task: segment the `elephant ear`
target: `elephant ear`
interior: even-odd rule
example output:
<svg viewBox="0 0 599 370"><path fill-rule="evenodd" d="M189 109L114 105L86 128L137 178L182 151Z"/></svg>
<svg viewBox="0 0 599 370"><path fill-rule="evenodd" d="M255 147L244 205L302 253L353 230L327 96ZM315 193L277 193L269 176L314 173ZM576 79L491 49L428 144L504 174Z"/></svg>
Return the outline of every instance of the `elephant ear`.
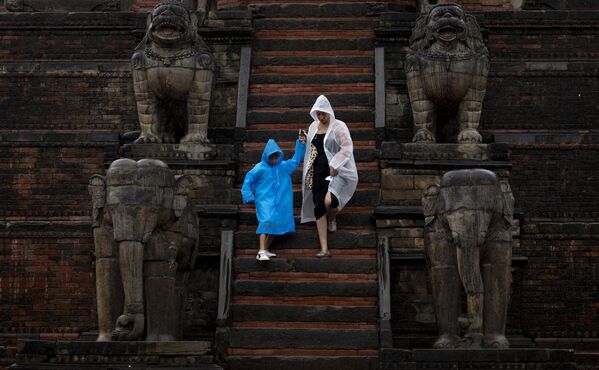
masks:
<svg viewBox="0 0 599 370"><path fill-rule="evenodd" d="M429 185L424 189L422 199L422 206L425 219L425 225L429 224L435 219L436 211L436 204L440 189L439 185L435 184L431 184L433 185Z"/></svg>
<svg viewBox="0 0 599 370"><path fill-rule="evenodd" d="M92 205L93 209L92 217L95 222L99 222L100 214L100 210L105 207L106 199L106 181L104 176L98 175L93 175L90 179L88 187L88 191L92 199Z"/></svg>
<svg viewBox="0 0 599 370"><path fill-rule="evenodd" d="M179 218L183 214L183 210L187 207L188 201L188 196L192 188L192 181L190 177L182 175L175 176L177 187L176 194L173 203L173 207L176 217Z"/></svg>
<svg viewBox="0 0 599 370"><path fill-rule="evenodd" d="M503 216L506 222L512 224L514 209L515 198L514 197L509 184L507 181L501 181L500 185L502 194L503 208Z"/></svg>

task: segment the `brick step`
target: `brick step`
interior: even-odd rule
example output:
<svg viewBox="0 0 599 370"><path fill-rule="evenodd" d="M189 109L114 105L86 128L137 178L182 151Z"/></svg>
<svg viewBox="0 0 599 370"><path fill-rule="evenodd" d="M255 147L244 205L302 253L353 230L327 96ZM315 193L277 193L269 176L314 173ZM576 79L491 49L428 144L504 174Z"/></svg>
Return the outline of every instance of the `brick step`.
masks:
<svg viewBox="0 0 599 370"><path fill-rule="evenodd" d="M252 124L257 123L276 124L280 124L284 122L295 123L305 122L306 125L310 124L313 120L309 113L311 106L288 108L287 107L251 108L248 112L248 123ZM371 106L357 105L347 106L335 105L333 101L332 103L336 118L345 122L350 120L356 122L372 122L374 117L373 109ZM344 120L344 117L350 118Z"/></svg>
<svg viewBox="0 0 599 370"><path fill-rule="evenodd" d="M262 40L291 40L295 41L304 40L318 40L327 39L346 40L365 39L374 38L375 34L373 29L352 29L348 30L338 29L282 29L273 27L268 29L257 30L254 35L255 39Z"/></svg>
<svg viewBox="0 0 599 370"><path fill-rule="evenodd" d="M350 305L345 304L330 304L336 302L331 299L325 305L309 304L310 301L298 299L292 304L287 304L279 302L270 303L246 300L232 305L232 317L234 321L258 321L283 322L292 321L313 322L345 322L349 323L360 322L376 323L378 320L378 309L375 302L372 304L364 304L358 305L353 302L338 301L341 298L336 298L338 302L354 304Z"/></svg>
<svg viewBox="0 0 599 370"><path fill-rule="evenodd" d="M377 297L344 297L322 296L296 297L290 297L280 296L276 297L268 296L234 296L233 301L236 304L242 304L249 305L253 304L262 305L301 305L324 306L339 306L344 307L351 306L368 307L372 306L376 307L377 303ZM234 318L235 321L266 321L264 320L241 320ZM301 321L299 320L289 320L282 320L285 321ZM313 320L316 321L332 321L330 320Z"/></svg>
<svg viewBox="0 0 599 370"><path fill-rule="evenodd" d="M352 66L338 65L332 64L334 65L280 65L272 66L266 65L253 67L251 71L252 75L269 74L303 75L306 74L325 74L329 73L336 74L357 74L374 73L373 66L368 65L364 66Z"/></svg>
<svg viewBox="0 0 599 370"><path fill-rule="evenodd" d="M356 249L375 249L377 244L377 238L374 229L361 228L359 229L338 229L338 231L333 233L329 233L328 238L331 248L347 249L351 250ZM300 250L303 248L316 248L318 245L318 238L314 224L298 224L296 227L296 233L282 235L275 237L271 247L274 249L283 249ZM236 247L239 249L253 249L258 248L258 238L255 232L255 227L247 225L241 225L236 233L235 238ZM311 258L314 253L308 253Z"/></svg>
<svg viewBox="0 0 599 370"><path fill-rule="evenodd" d="M378 26L378 22L377 18L369 17L357 17L332 17L324 18L320 17L300 18L293 17L291 18L271 18L267 19L255 18L253 22L254 29L259 31L266 30L373 30Z"/></svg>
<svg viewBox="0 0 599 370"><path fill-rule="evenodd" d="M352 259L363 259L374 258L376 255L376 248L343 248L344 245L338 246L336 245L333 247L329 237L330 250L333 257L325 259L328 261L334 261L338 259L343 259L347 260ZM296 261L302 259L317 259L316 254L320 249L316 243L313 248L281 248L271 247L271 252L276 252L279 256ZM245 247L236 249L235 254L236 258L255 258L257 252L258 246L254 248L249 248ZM333 265L329 268L334 268L334 263ZM268 268L266 264L264 268ZM274 261L275 259L270 260Z"/></svg>
<svg viewBox="0 0 599 370"><path fill-rule="evenodd" d="M237 349L232 348L228 351L231 355L226 358L230 370L339 370L378 370L378 359L376 350L327 350L327 352L320 350L315 351L316 355L307 354L302 356L300 353L306 350L286 350L290 355L278 355L276 351L271 349L257 350L252 353L244 355L248 350L240 351Z"/></svg>
<svg viewBox="0 0 599 370"><path fill-rule="evenodd" d="M267 129L252 129L254 128L246 130L246 142L251 142L266 143L267 140L271 138L276 138L277 141L284 141L289 142L298 138L298 129L279 129L275 131ZM371 128L361 129L355 129L349 128L352 140L357 142L364 141L368 141L372 142L377 139L375 130ZM305 124L300 128L307 131L309 124Z"/></svg>
<svg viewBox="0 0 599 370"><path fill-rule="evenodd" d="M246 141L243 145L243 147L246 152L256 150L263 150L265 143L259 142L248 142ZM280 148L285 151L285 150L289 151L294 149L296 144L295 137L293 141L283 141L277 138L277 143ZM354 141L353 145L355 149L356 147L363 148L375 148L376 144L375 140L359 141Z"/></svg>
<svg viewBox="0 0 599 370"><path fill-rule="evenodd" d="M303 57L293 56L272 56L270 57L252 56L252 66L256 67L271 66L306 66L310 65L315 66L335 66L356 67L354 66L371 67L374 63L374 58L371 56L307 56Z"/></svg>
<svg viewBox="0 0 599 370"><path fill-rule="evenodd" d="M333 97L337 94L362 93L374 93L374 83L347 83L345 84L332 85L312 84L255 84L250 87L250 94L258 94L279 95L296 94L294 95L307 94L318 95L322 94Z"/></svg>
<svg viewBox="0 0 599 370"><path fill-rule="evenodd" d="M284 95L278 94L251 93L248 99L248 103L251 109L269 107L280 107L309 109L314 103L320 93L316 94L312 93L308 94L302 94L288 93ZM374 93L367 91L360 93L336 93L326 95L332 104L340 106L374 106Z"/></svg>
<svg viewBox="0 0 599 370"><path fill-rule="evenodd" d="M303 272L285 271L281 272L273 271L254 271L250 272L244 272L234 275L239 282L243 280L263 282L267 281L280 282L324 282L369 282L376 281L377 277L376 273L340 273L318 272Z"/></svg>
<svg viewBox="0 0 599 370"><path fill-rule="evenodd" d="M293 50L285 49L283 50L273 50L269 51L257 50L252 50L252 58L271 58L275 57L296 58L312 58L321 57L336 58L347 57L358 58L365 57L374 58L374 50L337 50L333 53L329 50Z"/></svg>
<svg viewBox="0 0 599 370"><path fill-rule="evenodd" d="M283 322L261 321L243 321L241 322L235 322L231 323L231 327L244 328L273 328L296 329L361 329L359 330L368 329L370 330L377 329L377 323L357 322L351 322L347 323L339 322Z"/></svg>
<svg viewBox="0 0 599 370"><path fill-rule="evenodd" d="M358 174L359 178L358 189L373 188L379 188L380 172L375 168L368 168L360 169L359 165L365 162L357 162L358 170ZM301 183L302 172L302 168L298 166L298 168L292 175L292 179L294 186L299 186ZM244 167L239 173L238 181L237 185L240 190L245 175L251 168L247 169Z"/></svg>
<svg viewBox="0 0 599 370"><path fill-rule="evenodd" d="M361 227L370 226L374 224L372 217L374 211L374 207L354 207L350 206L343 209L336 217L337 227ZM248 207L248 205L240 205L239 222L240 224L257 226L258 224L253 206ZM300 209L296 208L294 211L294 218L297 226L300 222Z"/></svg>
<svg viewBox="0 0 599 370"><path fill-rule="evenodd" d="M374 33L373 36L365 36L353 38L349 35L342 38L337 38L334 36L314 37L311 39L305 38L300 35L295 38L279 38L275 39L271 38L262 39L258 38L254 39L252 45L252 49L265 51L288 50L322 51L327 50L331 51L330 55L335 55L335 50L372 50L375 46Z"/></svg>
<svg viewBox="0 0 599 370"><path fill-rule="evenodd" d="M378 347L378 331L371 329L285 329L271 328L267 329L249 328L232 328L230 336L230 346L233 348L254 348L258 349L263 348L281 349L292 348L315 349L373 349Z"/></svg>
<svg viewBox="0 0 599 370"><path fill-rule="evenodd" d="M576 351L575 353L576 363L579 369L586 369L588 365L592 365L597 366L599 363L599 352L595 351Z"/></svg>
<svg viewBox="0 0 599 370"><path fill-rule="evenodd" d="M352 83L374 83L374 74L369 73L355 74L343 73L345 74L303 74L299 75L289 74L259 74L250 76L250 81L251 85L256 84L291 84L295 83L300 84L317 84L319 83L323 85L323 89L328 88L324 85Z"/></svg>
<svg viewBox="0 0 599 370"><path fill-rule="evenodd" d="M355 162L373 162L376 158L376 150L373 145L364 147L360 147L360 142L354 141L354 148L353 153ZM250 149L245 151L240 159L242 164L255 164L261 161L263 151L264 147L264 143L255 143L261 146L260 149ZM276 140L276 136L272 138Z"/></svg>
<svg viewBox="0 0 599 370"><path fill-rule="evenodd" d="M357 274L373 274L377 272L376 258L354 258L350 259L336 258L325 259L311 258L292 258L295 256L279 253L277 257L273 258L267 263L256 260L254 256L236 258L234 264L234 272L238 274L252 272L289 272L312 273ZM271 248L271 252L278 252L275 248Z"/></svg>
<svg viewBox="0 0 599 370"><path fill-rule="evenodd" d="M354 0L334 0L325 2L314 0L295 0L291 2L280 0L253 0L251 4L257 4L253 7L256 15L255 19L261 19L265 21L288 18L304 19L309 20L316 17L323 19L328 18L362 17L371 16L373 20L377 20L376 15L373 15L373 5L366 2Z"/></svg>
<svg viewBox="0 0 599 370"><path fill-rule="evenodd" d="M381 192L379 188L371 189L362 189L358 188L354 194L351 200L348 202L347 207L366 207L376 205L378 205L381 197ZM293 200L294 204L298 206L302 204L302 191L298 188L302 185L298 183L295 187L293 194ZM233 195L233 200L238 200L241 204L241 192L239 191ZM358 184L362 186L371 184ZM299 171L295 171L299 173ZM252 210L254 209L252 206Z"/></svg>
<svg viewBox="0 0 599 370"><path fill-rule="evenodd" d="M373 297L377 295L378 291L378 285L375 277L373 280L365 281L345 281L341 280L335 281L331 276L329 281L320 280L306 281L277 281L274 277L269 280L262 280L258 278L254 280L236 279L233 284L234 295L239 298L248 296L271 297L278 299L284 297L319 297L323 296L332 297ZM330 275L348 275L348 279L358 274L327 274ZM271 276L278 273L272 273Z"/></svg>

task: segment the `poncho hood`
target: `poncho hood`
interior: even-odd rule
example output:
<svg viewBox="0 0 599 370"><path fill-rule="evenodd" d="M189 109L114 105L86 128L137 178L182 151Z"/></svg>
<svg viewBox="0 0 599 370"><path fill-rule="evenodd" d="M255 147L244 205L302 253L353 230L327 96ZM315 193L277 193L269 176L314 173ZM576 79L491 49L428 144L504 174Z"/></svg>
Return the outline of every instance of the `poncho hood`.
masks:
<svg viewBox="0 0 599 370"><path fill-rule="evenodd" d="M335 119L334 111L329 101L326 96L320 95L317 99L312 108L310 114L314 121L318 121L316 112L319 111L324 112L329 114L330 118L330 122L333 122Z"/></svg>
<svg viewBox="0 0 599 370"><path fill-rule="evenodd" d="M275 166L280 164L283 160L284 154L283 152L278 145L275 140L271 139L269 139L266 145L262 155L262 162L268 165L270 165L268 161L268 157L274 153L278 152L280 154L276 163Z"/></svg>

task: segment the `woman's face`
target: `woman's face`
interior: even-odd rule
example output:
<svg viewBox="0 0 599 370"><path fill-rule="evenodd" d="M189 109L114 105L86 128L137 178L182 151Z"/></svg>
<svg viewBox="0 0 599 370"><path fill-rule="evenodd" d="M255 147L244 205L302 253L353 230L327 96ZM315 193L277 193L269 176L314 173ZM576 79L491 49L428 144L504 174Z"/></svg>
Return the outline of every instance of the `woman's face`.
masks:
<svg viewBox="0 0 599 370"><path fill-rule="evenodd" d="M319 121L323 124L328 124L330 119L328 113L317 111L316 114Z"/></svg>

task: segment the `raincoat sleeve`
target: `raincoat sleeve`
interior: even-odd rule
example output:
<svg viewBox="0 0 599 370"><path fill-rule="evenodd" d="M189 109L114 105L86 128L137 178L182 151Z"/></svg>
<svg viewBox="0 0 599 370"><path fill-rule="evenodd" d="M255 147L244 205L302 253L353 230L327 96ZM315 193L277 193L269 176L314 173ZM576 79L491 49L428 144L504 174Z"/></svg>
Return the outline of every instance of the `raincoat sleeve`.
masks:
<svg viewBox="0 0 599 370"><path fill-rule="evenodd" d="M306 143L302 144L299 140L296 140L295 152L293 157L291 159L284 161L281 165L285 172L289 174L293 173L302 161L305 153L306 147Z"/></svg>
<svg viewBox="0 0 599 370"><path fill-rule="evenodd" d="M243 185L241 190L243 203L251 203L255 201L254 184L257 179L259 175L259 170L257 165L253 169L246 174Z"/></svg>
<svg viewBox="0 0 599 370"><path fill-rule="evenodd" d="M329 164L329 166L336 170L343 166L351 157L353 153L353 143L349 131L345 125L340 125L335 129L335 133L340 149L332 158Z"/></svg>

